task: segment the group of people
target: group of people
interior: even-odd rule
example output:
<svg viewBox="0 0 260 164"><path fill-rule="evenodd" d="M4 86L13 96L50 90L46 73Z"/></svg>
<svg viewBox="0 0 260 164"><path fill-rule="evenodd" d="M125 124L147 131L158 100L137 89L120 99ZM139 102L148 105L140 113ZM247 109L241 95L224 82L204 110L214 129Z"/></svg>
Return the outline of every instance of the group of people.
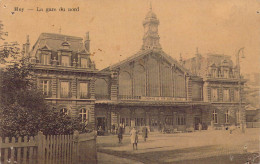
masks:
<svg viewBox="0 0 260 164"><path fill-rule="evenodd" d="M130 135L131 143L133 146L133 150L137 150L138 138L139 131L135 128L137 127L133 127L131 131L130 130ZM118 135L119 143L121 144L123 139L123 135L124 131L123 126L120 125L118 129ZM143 127L142 130L142 136L145 142L146 142L146 141L148 137L148 129L147 127Z"/></svg>

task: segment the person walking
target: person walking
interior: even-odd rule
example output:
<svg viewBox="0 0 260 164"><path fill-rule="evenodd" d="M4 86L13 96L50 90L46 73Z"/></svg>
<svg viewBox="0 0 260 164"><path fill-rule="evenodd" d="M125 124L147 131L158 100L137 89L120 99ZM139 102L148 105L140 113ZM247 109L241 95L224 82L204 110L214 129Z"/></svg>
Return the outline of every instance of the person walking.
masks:
<svg viewBox="0 0 260 164"><path fill-rule="evenodd" d="M142 136L145 142L146 142L146 140L148 137L148 129L145 125L142 129Z"/></svg>
<svg viewBox="0 0 260 164"><path fill-rule="evenodd" d="M131 141L132 145L133 144L133 151L135 148L134 147L136 147L136 149L137 151L138 137L138 132L135 127L130 131Z"/></svg>
<svg viewBox="0 0 260 164"><path fill-rule="evenodd" d="M123 135L123 128L121 124L118 129L118 135L119 143L122 143Z"/></svg>

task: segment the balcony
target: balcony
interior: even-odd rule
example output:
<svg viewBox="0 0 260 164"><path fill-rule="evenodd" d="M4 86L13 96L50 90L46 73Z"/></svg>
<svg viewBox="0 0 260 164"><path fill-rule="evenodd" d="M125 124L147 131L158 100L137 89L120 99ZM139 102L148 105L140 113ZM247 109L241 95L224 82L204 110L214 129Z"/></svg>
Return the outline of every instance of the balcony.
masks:
<svg viewBox="0 0 260 164"><path fill-rule="evenodd" d="M106 95L96 94L95 95L96 100L110 100L110 95Z"/></svg>
<svg viewBox="0 0 260 164"><path fill-rule="evenodd" d="M118 95L118 99L123 100L140 100L141 98L141 96L137 96L125 95Z"/></svg>
<svg viewBox="0 0 260 164"><path fill-rule="evenodd" d="M80 92L80 97L79 95L80 99L89 99L90 96L88 92Z"/></svg>
<svg viewBox="0 0 260 164"><path fill-rule="evenodd" d="M119 94L118 99L123 100L134 100L149 101L186 101L186 98L182 98L170 97L162 97L158 96L156 97L142 96L138 96L124 95L120 95Z"/></svg>
<svg viewBox="0 0 260 164"><path fill-rule="evenodd" d="M72 97L72 93L70 92L63 92L60 94L60 98L71 98Z"/></svg>

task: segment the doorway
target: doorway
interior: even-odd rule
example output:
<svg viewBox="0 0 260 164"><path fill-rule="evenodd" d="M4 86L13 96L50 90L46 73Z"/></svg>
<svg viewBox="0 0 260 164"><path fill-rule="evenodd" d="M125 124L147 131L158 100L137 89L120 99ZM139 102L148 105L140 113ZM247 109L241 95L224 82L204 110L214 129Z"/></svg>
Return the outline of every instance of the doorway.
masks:
<svg viewBox="0 0 260 164"><path fill-rule="evenodd" d="M105 121L105 117L97 117L97 129L101 129L100 128L104 131L105 131L105 124L106 126Z"/></svg>
<svg viewBox="0 0 260 164"><path fill-rule="evenodd" d="M201 124L201 117L194 117L195 124L193 125L195 125L194 130L199 130L199 124Z"/></svg>

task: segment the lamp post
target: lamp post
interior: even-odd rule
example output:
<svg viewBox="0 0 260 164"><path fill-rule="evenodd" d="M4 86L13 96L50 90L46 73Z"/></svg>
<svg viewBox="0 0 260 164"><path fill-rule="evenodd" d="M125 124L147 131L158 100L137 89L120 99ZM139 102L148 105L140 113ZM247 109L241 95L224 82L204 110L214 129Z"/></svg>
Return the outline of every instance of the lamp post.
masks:
<svg viewBox="0 0 260 164"><path fill-rule="evenodd" d="M244 133L245 131L244 126L244 122L241 118L241 116L240 116L242 112L241 113L242 109L242 103L241 88L241 80L240 65L240 52L242 52L241 58L245 58L243 50L244 50L244 47L239 49L237 54L236 57L237 66L239 79L238 85L239 87L239 105L237 117L237 122L241 125L242 123L242 132Z"/></svg>

